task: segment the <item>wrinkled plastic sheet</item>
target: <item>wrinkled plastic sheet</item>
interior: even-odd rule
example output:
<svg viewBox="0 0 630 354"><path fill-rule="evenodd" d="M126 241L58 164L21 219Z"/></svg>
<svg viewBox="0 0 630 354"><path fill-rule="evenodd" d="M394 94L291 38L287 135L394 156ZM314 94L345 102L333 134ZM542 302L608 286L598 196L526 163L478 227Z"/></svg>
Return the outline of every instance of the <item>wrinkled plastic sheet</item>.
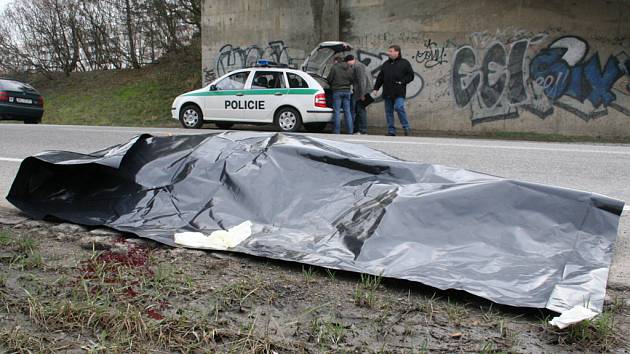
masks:
<svg viewBox="0 0 630 354"><path fill-rule="evenodd" d="M624 203L597 194L506 179L462 169L400 160L365 146L304 136L267 133L236 132L219 134L157 137L143 134L126 143L90 154L57 151L45 152L23 160L7 199L33 218L50 216L80 224L105 226L175 246L175 234L201 236L246 225L251 232L227 247L230 251L324 267L409 280L441 289L460 289L501 304L548 309L559 312L581 305L601 313L617 229ZM229 239L231 230L220 237Z"/></svg>

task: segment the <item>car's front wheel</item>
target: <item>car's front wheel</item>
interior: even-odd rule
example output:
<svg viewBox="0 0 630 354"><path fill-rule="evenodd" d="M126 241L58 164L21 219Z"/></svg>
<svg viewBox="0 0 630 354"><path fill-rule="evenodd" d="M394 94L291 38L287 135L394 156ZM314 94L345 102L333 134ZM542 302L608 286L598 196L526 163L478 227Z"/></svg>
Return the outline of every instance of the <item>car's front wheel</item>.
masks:
<svg viewBox="0 0 630 354"><path fill-rule="evenodd" d="M300 129L301 123L301 117L298 111L291 107L282 107L276 112L274 122L276 126L280 131L285 132L296 132Z"/></svg>
<svg viewBox="0 0 630 354"><path fill-rule="evenodd" d="M324 122L317 122L315 123L305 123L304 126L306 130L307 131L313 133L320 133L324 131L328 123Z"/></svg>
<svg viewBox="0 0 630 354"><path fill-rule="evenodd" d="M183 107L180 113L180 121L183 127L189 129L198 129L202 127L203 123L203 115L200 108L195 105L188 105Z"/></svg>

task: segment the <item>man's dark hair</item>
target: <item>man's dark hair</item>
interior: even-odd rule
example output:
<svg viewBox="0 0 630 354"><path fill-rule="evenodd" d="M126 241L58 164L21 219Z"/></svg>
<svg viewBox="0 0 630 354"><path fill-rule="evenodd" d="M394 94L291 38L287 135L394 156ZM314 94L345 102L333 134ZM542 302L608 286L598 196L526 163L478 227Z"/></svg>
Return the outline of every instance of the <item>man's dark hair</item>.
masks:
<svg viewBox="0 0 630 354"><path fill-rule="evenodd" d="M395 51L399 53L399 57L402 57L402 53L401 48L399 45L390 45L389 47L390 49L394 49Z"/></svg>
<svg viewBox="0 0 630 354"><path fill-rule="evenodd" d="M355 59L354 55L350 54L351 55L347 55L344 59L345 62L347 62L351 61Z"/></svg>

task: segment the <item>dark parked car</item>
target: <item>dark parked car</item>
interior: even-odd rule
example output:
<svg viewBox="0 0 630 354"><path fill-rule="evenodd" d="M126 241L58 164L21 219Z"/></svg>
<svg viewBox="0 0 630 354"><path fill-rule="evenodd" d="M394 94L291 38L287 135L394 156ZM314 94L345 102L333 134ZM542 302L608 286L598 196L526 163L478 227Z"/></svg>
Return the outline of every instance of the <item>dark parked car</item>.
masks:
<svg viewBox="0 0 630 354"><path fill-rule="evenodd" d="M44 112L44 99L38 91L28 84L16 80L0 78L0 120L20 120L27 124L35 124L40 123Z"/></svg>

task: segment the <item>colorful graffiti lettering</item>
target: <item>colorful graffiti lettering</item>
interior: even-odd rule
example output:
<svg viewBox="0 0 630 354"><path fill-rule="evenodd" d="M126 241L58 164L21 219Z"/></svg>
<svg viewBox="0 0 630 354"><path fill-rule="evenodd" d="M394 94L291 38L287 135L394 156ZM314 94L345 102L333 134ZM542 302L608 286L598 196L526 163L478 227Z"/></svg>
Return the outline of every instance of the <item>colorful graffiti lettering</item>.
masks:
<svg viewBox="0 0 630 354"><path fill-rule="evenodd" d="M235 47L231 44L227 44L221 47L217 56L215 66L214 75L221 76L229 72L234 70L253 66L261 59L267 59L279 64L292 65L295 59L289 56L288 48L282 40L268 42L268 46L261 48L256 45L251 45L245 48Z"/></svg>
<svg viewBox="0 0 630 354"><path fill-rule="evenodd" d="M371 73L374 79L375 80L379 73L381 68L382 64L389 59L386 53L382 52L377 54L369 52L359 49L357 52L357 59L365 65ZM407 98L413 98L419 95L422 91L424 87L424 80L419 73L415 72L415 77L413 81L407 86ZM380 97L376 100L380 101L382 99Z"/></svg>
<svg viewBox="0 0 630 354"><path fill-rule="evenodd" d="M566 109L586 120L599 117L607 114L605 107L611 106L617 99L613 86L624 74L623 66L617 57L610 56L602 69L599 53L592 54L588 60L586 59L589 47L586 41L577 37L570 36L560 38L538 53L530 63L530 76L537 86L541 86L545 95L559 107Z"/></svg>
<svg viewBox="0 0 630 354"><path fill-rule="evenodd" d="M603 67L600 59L600 55L596 52L588 57L589 46L585 40L573 35L559 38L537 53L527 65L526 54L530 46L530 40L519 40L511 44L509 50L501 43L495 41L480 55L479 51L470 46L461 47L455 52L451 80L453 96L458 107L471 107L473 124L495 120L515 118L519 117L519 108L528 111L543 119L552 114L555 107L561 108L585 120L597 118L608 114L607 108L613 108L630 116L630 91L624 92L615 86L618 80L629 73L627 54L623 53L616 56L610 56Z"/></svg>

